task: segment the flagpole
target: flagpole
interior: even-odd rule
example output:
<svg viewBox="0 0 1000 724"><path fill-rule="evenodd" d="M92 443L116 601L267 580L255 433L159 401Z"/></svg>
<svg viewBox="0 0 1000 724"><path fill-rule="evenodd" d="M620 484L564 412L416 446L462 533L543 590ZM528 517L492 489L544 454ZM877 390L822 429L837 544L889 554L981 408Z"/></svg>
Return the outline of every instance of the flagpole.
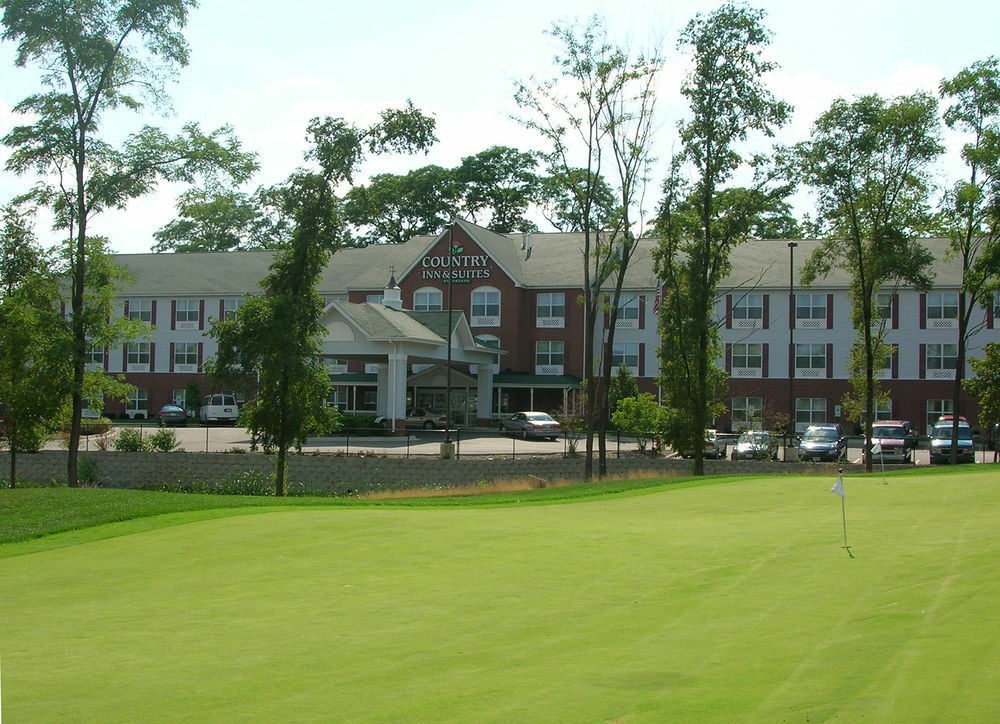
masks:
<svg viewBox="0 0 1000 724"><path fill-rule="evenodd" d="M842 506L843 539L844 543L843 547L853 559L853 555L848 544L846 524L846 494L843 485L842 475L843 469L841 466L838 470L838 477L833 487L830 492L836 494L841 498Z"/></svg>

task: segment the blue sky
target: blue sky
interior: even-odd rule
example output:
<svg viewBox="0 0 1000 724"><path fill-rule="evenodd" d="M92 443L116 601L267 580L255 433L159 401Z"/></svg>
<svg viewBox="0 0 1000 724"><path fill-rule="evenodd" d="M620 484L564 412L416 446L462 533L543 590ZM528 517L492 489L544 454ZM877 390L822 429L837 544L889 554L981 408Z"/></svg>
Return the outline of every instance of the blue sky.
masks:
<svg viewBox="0 0 1000 724"><path fill-rule="evenodd" d="M228 122L247 147L260 155L261 171L246 189L279 181L301 163L306 122L316 115L340 116L360 124L370 123L379 109L402 104L407 98L437 118L439 142L428 156L380 158L365 166L361 179L378 172L402 173L429 163L449 166L494 144L540 149L537 138L512 120L514 80L554 75L555 44L543 32L555 21L583 19L595 13L605 17L614 40L638 49L661 41L667 61L659 86L660 121L654 143L657 157L668 158L676 144L676 122L687 111L677 89L688 62L676 49L677 33L695 13L713 10L718 2L622 0L612 3L558 0L417 3L373 0L366 3L246 0L240 3L205 0L193 13L185 33L191 48L191 61L170 88L174 113L165 119L153 113L117 117L114 127L132 131L147 122L174 129L187 120L199 121L206 130ZM787 144L807 138L811 122L835 97L875 92L893 96L921 89L934 92L940 79L990 54L999 54L1000 3L972 0L947 3L918 1L812 3L800 0L761 3L774 36L770 54L782 66L769 80L773 92L797 108L792 121L778 138ZM106 213L92 220L91 231L109 236L117 252L148 252L154 231L172 218L177 188L163 186L153 195L135 202L123 213ZM18 121L9 108L38 87L36 69L14 69L12 44L0 43L0 134ZM0 170L0 203L5 202L28 182ZM953 163L942 165L942 175L959 170ZM799 205L804 211L809 202L801 195Z"/></svg>

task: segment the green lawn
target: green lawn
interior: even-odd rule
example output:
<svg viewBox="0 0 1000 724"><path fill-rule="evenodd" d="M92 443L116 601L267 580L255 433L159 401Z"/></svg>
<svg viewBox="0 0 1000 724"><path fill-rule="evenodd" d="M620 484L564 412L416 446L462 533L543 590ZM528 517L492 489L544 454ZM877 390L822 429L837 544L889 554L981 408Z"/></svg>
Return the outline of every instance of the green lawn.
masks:
<svg viewBox="0 0 1000 724"><path fill-rule="evenodd" d="M846 478L848 535L854 559L842 547L840 498L829 493L832 477L754 477L548 505L332 506L256 508L257 516L200 509L0 546L0 674L3 713L8 721L593 721L989 721L1000 706L1000 501L994 465L900 475Z"/></svg>

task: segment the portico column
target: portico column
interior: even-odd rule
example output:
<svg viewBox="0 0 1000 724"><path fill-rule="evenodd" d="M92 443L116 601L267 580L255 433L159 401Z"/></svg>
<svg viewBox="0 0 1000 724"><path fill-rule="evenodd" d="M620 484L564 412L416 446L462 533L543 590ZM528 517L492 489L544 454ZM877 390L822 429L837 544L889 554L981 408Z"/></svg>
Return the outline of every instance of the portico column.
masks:
<svg viewBox="0 0 1000 724"><path fill-rule="evenodd" d="M407 362L408 356L403 352L395 350L389 354L386 377L387 388L386 393L387 407L386 416L396 422L395 430L401 432L405 429L406 404Z"/></svg>
<svg viewBox="0 0 1000 724"><path fill-rule="evenodd" d="M477 394L478 394L476 415L477 419L477 425L482 426L490 425L491 419L493 392L494 388L492 366L485 364L477 364Z"/></svg>

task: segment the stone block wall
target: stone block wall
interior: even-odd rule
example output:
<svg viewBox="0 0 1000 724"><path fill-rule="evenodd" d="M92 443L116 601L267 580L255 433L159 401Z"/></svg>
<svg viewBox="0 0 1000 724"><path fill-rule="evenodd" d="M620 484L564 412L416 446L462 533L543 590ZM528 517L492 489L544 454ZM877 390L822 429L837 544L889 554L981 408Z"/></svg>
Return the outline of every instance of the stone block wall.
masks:
<svg viewBox="0 0 1000 724"><path fill-rule="evenodd" d="M289 455L286 481L305 492L349 494L420 487L456 487L507 480L527 480L540 486L559 480L579 481L583 479L583 457L542 456L534 458L467 458L445 460L434 458L355 457L331 455ZM102 487L119 488L141 488L222 481L249 471L270 476L274 471L274 456L260 454L119 452L98 451L81 453L79 467L81 481L91 480ZM739 462L705 460L705 472L712 475L801 473L808 472L836 476L837 465L751 461ZM65 482L67 451L44 451L39 453L18 455L18 478L21 483ZM670 475L688 475L693 464L688 460L635 457L608 459L608 475L615 477ZM0 453L0 477L6 484L9 467L9 453ZM862 472L862 466L843 466L846 472Z"/></svg>

